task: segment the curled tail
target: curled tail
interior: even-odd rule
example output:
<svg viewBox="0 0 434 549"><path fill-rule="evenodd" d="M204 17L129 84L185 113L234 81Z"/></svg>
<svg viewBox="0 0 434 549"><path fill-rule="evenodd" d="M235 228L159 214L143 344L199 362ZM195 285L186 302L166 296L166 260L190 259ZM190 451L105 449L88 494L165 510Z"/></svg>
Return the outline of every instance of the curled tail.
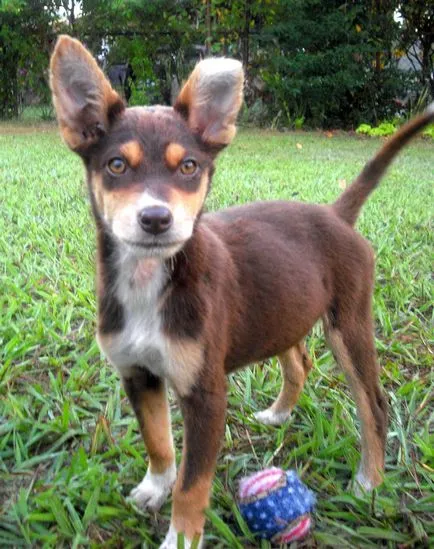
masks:
<svg viewBox="0 0 434 549"><path fill-rule="evenodd" d="M394 158L405 145L410 141L412 137L429 124L434 121L434 104L433 102L422 115L413 119L400 128L397 133L391 137L374 157L364 167L362 171L347 190L346 189L332 206L339 217L351 225L355 224L361 208L369 195L375 188L378 184L381 178Z"/></svg>

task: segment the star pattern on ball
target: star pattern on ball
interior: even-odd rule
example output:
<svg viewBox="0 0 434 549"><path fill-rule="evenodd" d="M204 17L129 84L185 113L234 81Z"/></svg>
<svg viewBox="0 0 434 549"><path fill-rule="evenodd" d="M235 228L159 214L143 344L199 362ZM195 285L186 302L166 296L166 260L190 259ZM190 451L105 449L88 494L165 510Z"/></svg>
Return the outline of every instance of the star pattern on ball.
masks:
<svg viewBox="0 0 434 549"><path fill-rule="evenodd" d="M313 511L316 500L315 495L302 482L294 471L286 471L276 468L270 468L245 478L240 482L239 495L240 510L244 519L253 533L259 537L285 543L304 537L311 527L311 520L309 514Z"/></svg>

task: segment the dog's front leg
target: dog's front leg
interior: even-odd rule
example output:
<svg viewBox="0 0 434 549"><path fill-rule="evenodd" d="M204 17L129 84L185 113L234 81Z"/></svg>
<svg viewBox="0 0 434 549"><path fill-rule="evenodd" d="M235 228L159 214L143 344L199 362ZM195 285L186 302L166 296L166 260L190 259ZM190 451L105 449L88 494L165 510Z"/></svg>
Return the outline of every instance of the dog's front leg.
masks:
<svg viewBox="0 0 434 549"><path fill-rule="evenodd" d="M149 464L147 472L141 483L131 492L131 496L139 506L155 511L161 507L169 495L176 478L176 468L170 420L170 412L167 397L165 381L154 376L146 369L137 367L131 370L128 376L123 377L123 383L127 394L138 420L143 439L149 456Z"/></svg>
<svg viewBox="0 0 434 549"><path fill-rule="evenodd" d="M218 454L224 432L227 399L226 392L226 380L223 373L221 377L210 371L201 379L188 396L178 396L184 420L184 442L182 460L177 480L173 492L172 520L168 534L160 549L175 549L177 545L177 538L179 533L184 533L186 548L190 547L193 539L198 538L202 541L205 518L204 512L209 503L209 497Z"/></svg>

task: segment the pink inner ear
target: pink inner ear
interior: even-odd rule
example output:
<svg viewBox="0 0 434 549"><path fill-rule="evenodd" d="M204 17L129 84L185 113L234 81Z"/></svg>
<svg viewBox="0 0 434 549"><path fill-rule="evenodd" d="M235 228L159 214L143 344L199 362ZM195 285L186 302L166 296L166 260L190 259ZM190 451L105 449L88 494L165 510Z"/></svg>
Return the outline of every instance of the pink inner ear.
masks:
<svg viewBox="0 0 434 549"><path fill-rule="evenodd" d="M101 137L115 116L125 108L118 94L114 91L93 57L83 46L80 42L67 36L63 36L58 39L50 64L51 75L50 82L53 94L54 103L63 138L72 149L77 150L94 142Z"/></svg>
<svg viewBox="0 0 434 549"><path fill-rule="evenodd" d="M62 105L62 112L59 113L68 125L75 126L77 122L81 117L81 114L85 105L84 101L69 87L65 89L63 93L63 97L61 101Z"/></svg>
<svg viewBox="0 0 434 549"><path fill-rule="evenodd" d="M198 64L182 89L175 104L175 110L188 119L190 129L201 136L203 141L214 146L221 147L230 143L236 133L235 120L242 103L243 75L241 63L232 59L218 58L214 59L210 58L202 61Z"/></svg>
<svg viewBox="0 0 434 549"><path fill-rule="evenodd" d="M212 141L213 136L217 136L222 130L222 125L220 120L217 120L215 116L213 118L209 117L208 120L204 120L204 124L201 124L202 136L204 141Z"/></svg>
<svg viewBox="0 0 434 549"><path fill-rule="evenodd" d="M78 87L75 90L72 86L68 86L65 91L66 94L69 100L74 106L77 112L81 110L86 106L85 92Z"/></svg>

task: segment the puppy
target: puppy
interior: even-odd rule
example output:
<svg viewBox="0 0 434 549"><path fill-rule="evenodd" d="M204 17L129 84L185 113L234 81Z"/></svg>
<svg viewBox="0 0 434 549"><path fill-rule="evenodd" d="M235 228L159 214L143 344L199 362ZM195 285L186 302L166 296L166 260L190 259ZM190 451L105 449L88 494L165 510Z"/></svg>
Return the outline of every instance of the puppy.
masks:
<svg viewBox="0 0 434 549"><path fill-rule="evenodd" d="M240 62L228 59L207 59L198 64L182 89L173 108L157 107L126 108L89 53L78 41L63 35L58 41L51 60L51 89L63 141L84 160L97 237L98 346L118 371L140 426L150 462L144 479L131 494L139 505L157 511L174 488L171 526L161 548L172 549L177 546L177 533L184 533L189 547L194 537L203 540L204 516L225 424L226 398L226 375L240 367L278 355L284 384L275 403L256 418L266 424L280 424L288 418L312 366L302 341L317 320L322 318L328 343L348 379L361 421L361 464L355 481L366 491L382 482L386 432L386 402L379 386L371 310L374 264L372 248L353 228L362 205L398 151L434 117L433 109L402 128L381 150L333 205L325 206L280 201L251 204L201 216L218 153L234 139L236 117L242 103L243 73ZM167 397L167 385L175 391L184 419L185 433L182 460L177 476Z"/></svg>

